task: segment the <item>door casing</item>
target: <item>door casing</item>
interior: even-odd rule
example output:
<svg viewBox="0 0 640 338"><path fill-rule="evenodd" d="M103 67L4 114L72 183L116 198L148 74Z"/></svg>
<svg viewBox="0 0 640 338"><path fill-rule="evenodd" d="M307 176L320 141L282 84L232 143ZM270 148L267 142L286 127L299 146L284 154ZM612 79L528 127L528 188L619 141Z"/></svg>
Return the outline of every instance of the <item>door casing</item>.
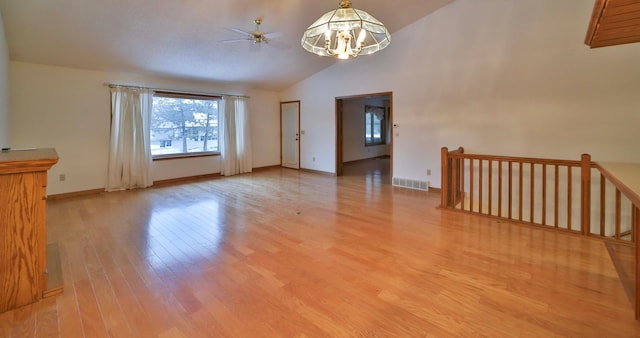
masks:
<svg viewBox="0 0 640 338"><path fill-rule="evenodd" d="M364 94L360 95L337 97L335 98L336 112L336 176L341 176L343 173L343 134L344 130L343 123L343 109L344 101L351 99L369 98L381 96L389 97L389 124L392 129L390 135L390 177L393 177L393 139L394 135L393 128L393 92L382 92L380 93Z"/></svg>
<svg viewBox="0 0 640 338"><path fill-rule="evenodd" d="M300 101L288 101L280 103L281 135L280 139L281 143L281 166L296 169L300 169ZM296 153L291 160L286 152L292 148ZM294 121L293 126L290 126L291 123L287 119L292 117L287 114L293 114Z"/></svg>

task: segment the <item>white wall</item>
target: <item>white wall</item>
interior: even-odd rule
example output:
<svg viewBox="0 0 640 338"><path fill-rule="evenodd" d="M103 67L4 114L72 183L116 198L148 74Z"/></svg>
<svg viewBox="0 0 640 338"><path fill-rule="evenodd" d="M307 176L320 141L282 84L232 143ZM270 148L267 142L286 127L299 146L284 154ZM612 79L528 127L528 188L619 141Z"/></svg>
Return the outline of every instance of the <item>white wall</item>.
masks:
<svg viewBox="0 0 640 338"><path fill-rule="evenodd" d="M10 124L11 122L10 117L9 92L9 53L4 31L2 16L0 14L0 148L11 147L10 138L11 138L10 131Z"/></svg>
<svg viewBox="0 0 640 338"><path fill-rule="evenodd" d="M583 44L593 5L589 0L512 0L458 0L392 35L392 46L377 54L341 62L295 85L283 93L283 100L300 100L304 108L301 118L306 133L303 137L301 163L303 167L335 173L335 97L377 92L394 92L394 122L400 126L394 129L393 170L395 176L412 179L429 180L434 187L440 187L440 147L465 146L466 152L571 159L579 159L581 153L590 153L595 161L615 161L640 162L639 142L640 124L640 43L592 50ZM432 177L426 177L426 169L432 169ZM320 160L314 162L309 160L313 156Z"/></svg>
<svg viewBox="0 0 640 338"><path fill-rule="evenodd" d="M132 74L103 72L47 66L18 62L10 62L10 85L12 116L12 147L52 147L57 149L60 160L49 172L48 195L104 188L108 158L110 119L110 98L109 89L104 83L132 84L167 89L250 95L248 108L252 118L253 167L261 167L279 164L279 93L254 90L235 90L214 84L190 82ZM197 158L155 161L152 168L154 180L160 180L208 174L219 172L219 157L201 157ZM58 180L59 175L64 173L66 177L64 183Z"/></svg>

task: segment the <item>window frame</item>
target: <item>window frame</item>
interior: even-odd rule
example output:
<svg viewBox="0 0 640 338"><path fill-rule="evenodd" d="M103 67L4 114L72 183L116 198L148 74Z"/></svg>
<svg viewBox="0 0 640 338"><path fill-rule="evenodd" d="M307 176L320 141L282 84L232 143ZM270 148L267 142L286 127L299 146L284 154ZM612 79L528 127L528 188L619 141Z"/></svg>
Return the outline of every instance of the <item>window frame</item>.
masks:
<svg viewBox="0 0 640 338"><path fill-rule="evenodd" d="M386 130L385 126L387 117L386 116L386 108L378 106L365 105L364 114L364 143L365 147L374 146L378 146L386 144ZM370 114L374 117L378 114L382 114L382 118L380 121L380 141L375 141L374 132L375 128L374 118L371 119L370 124L367 121L367 115ZM371 128L371 136L367 138L367 128Z"/></svg>
<svg viewBox="0 0 640 338"><path fill-rule="evenodd" d="M222 100L222 96L218 95L197 94L184 92L170 91L155 91L152 97L161 97L181 99L190 99L218 101L218 136L220 135L220 126L219 122L220 116L220 103ZM185 152L169 154L162 154L152 155L152 161L169 160L187 158L214 156L220 156L219 141L218 137L218 150L216 151L211 151ZM153 109L152 111L152 117L153 115Z"/></svg>

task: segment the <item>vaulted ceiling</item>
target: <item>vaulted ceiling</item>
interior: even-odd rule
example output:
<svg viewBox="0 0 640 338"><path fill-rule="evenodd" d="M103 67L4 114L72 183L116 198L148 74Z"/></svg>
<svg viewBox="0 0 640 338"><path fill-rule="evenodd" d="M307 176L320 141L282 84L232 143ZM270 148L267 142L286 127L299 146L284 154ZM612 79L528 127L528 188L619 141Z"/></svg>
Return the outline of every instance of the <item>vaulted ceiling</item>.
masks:
<svg viewBox="0 0 640 338"><path fill-rule="evenodd" d="M184 0L180 1L158 0L112 0L108 1L86 0L0 0L0 7L11 60L40 64L115 72L131 72L221 83L271 90L281 90L339 61L310 54L299 47L303 31L321 15L338 7L339 0ZM393 33L453 1L449 0L404 0L400 2L384 0L352 0L353 7L367 11L387 25L392 35L392 45L388 48L393 48ZM248 41L225 43L219 41L245 37L229 29L235 28L247 31L255 30L254 20L257 16L263 18L261 31L281 33L272 43L256 45Z"/></svg>

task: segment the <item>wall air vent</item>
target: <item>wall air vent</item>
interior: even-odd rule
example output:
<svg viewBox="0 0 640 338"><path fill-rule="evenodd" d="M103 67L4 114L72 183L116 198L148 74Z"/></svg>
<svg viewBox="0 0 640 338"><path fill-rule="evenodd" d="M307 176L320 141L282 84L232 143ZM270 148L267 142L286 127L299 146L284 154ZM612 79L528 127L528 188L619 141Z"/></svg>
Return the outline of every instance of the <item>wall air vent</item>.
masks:
<svg viewBox="0 0 640 338"><path fill-rule="evenodd" d="M414 180L395 177L394 177L392 182L393 186L402 187L411 189L424 191L428 191L429 187L429 182L427 181Z"/></svg>

